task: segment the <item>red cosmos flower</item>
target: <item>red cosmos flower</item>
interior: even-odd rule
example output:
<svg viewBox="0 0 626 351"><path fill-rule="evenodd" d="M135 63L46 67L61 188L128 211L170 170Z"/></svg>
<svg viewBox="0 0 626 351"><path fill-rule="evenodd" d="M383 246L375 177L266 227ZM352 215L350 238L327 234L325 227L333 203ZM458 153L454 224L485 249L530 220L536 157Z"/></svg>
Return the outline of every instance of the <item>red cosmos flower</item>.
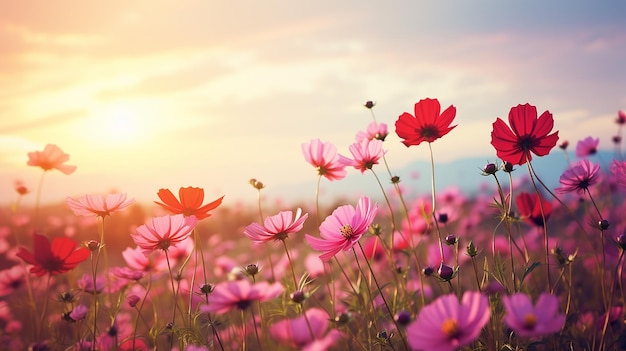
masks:
<svg viewBox="0 0 626 351"><path fill-rule="evenodd" d="M27 263L33 265L29 271L37 276L42 276L48 273L55 275L67 272L73 269L80 263L88 258L91 252L86 248L75 249L79 244L68 238L62 237L54 238L51 243L46 236L38 234L33 234L33 244L34 248L32 252L23 247L19 247L16 255L21 258Z"/></svg>
<svg viewBox="0 0 626 351"><path fill-rule="evenodd" d="M194 215L199 220L212 216L208 212L218 207L222 202L224 196L223 196L212 202L203 206L202 203L204 200L204 190L201 188L193 187L179 188L179 195L180 201L178 201L169 189L160 189L157 194L163 203L158 202L154 202L174 214L182 214L186 217Z"/></svg>
<svg viewBox="0 0 626 351"><path fill-rule="evenodd" d="M556 144L558 140L558 131L548 135L553 127L554 121L552 115L549 111L544 111L541 116L537 119L537 111L535 106L524 104L511 108L509 115L509 128L502 119L498 118L493 124L493 129L491 133L491 143L496 150L498 158L516 165L521 165L532 159L532 153L538 156L546 156Z"/></svg>
<svg viewBox="0 0 626 351"><path fill-rule="evenodd" d="M36 151L28 153L29 160L26 165L33 166L37 166L41 168L45 171L56 169L67 175L71 174L76 170L76 166L67 165L63 164L69 160L69 155L63 152L57 145L51 144L47 144L43 151Z"/></svg>
<svg viewBox="0 0 626 351"><path fill-rule="evenodd" d="M544 226L544 221L542 217L541 206L543 209L546 222L550 216L552 211L552 207L551 203L545 200L541 199L541 205L539 204L540 199L536 192L532 194L523 192L516 197L516 203L521 216L525 218L528 222L537 226Z"/></svg>
<svg viewBox="0 0 626 351"><path fill-rule="evenodd" d="M408 147L412 145L418 145L425 140L430 143L442 137L451 131L456 125L450 126L456 115L456 108L451 105L444 111L440 115L440 105L439 100L426 98L415 104L414 109L415 116L405 112L401 114L395 124L396 128L396 133L400 138L404 139L403 143Z"/></svg>

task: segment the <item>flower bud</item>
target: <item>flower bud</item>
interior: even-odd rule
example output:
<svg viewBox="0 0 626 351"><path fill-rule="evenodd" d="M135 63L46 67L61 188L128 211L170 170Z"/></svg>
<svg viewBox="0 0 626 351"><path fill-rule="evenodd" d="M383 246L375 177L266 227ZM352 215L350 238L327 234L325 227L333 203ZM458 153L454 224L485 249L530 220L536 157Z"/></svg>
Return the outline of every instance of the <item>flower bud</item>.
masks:
<svg viewBox="0 0 626 351"><path fill-rule="evenodd" d="M448 222L449 218L448 214L446 213L440 213L438 216L438 222L444 224Z"/></svg>
<svg viewBox="0 0 626 351"><path fill-rule="evenodd" d="M471 239L467 246L467 255L471 257L473 257L477 256L477 250L472 240L471 242Z"/></svg>
<svg viewBox="0 0 626 351"><path fill-rule="evenodd" d="M451 267L447 265L442 262L439 267L437 272L440 278L446 281L447 281L451 280L454 276L454 269Z"/></svg>
<svg viewBox="0 0 626 351"><path fill-rule="evenodd" d="M509 162L505 162L502 167L504 171L505 172L510 173L514 170L514 166L513 164Z"/></svg>
<svg viewBox="0 0 626 351"><path fill-rule="evenodd" d="M372 109L375 105L376 103L372 101L366 101L364 104L365 107L369 109Z"/></svg>
<svg viewBox="0 0 626 351"><path fill-rule="evenodd" d="M486 175L491 175L495 174L498 170L498 168L496 164L492 163L488 163L488 164L484 166L483 170L483 174Z"/></svg>
<svg viewBox="0 0 626 351"><path fill-rule="evenodd" d="M251 276L255 276L260 270L258 265L256 264L248 264L245 268L245 273Z"/></svg>
<svg viewBox="0 0 626 351"><path fill-rule="evenodd" d="M458 238L453 234L448 234L445 238L445 240L446 244L451 245L453 245L457 243L458 242Z"/></svg>
<svg viewBox="0 0 626 351"><path fill-rule="evenodd" d="M140 297L136 295L132 294L134 295L129 295L126 299L127 304L132 308L134 308L140 300Z"/></svg>
<svg viewBox="0 0 626 351"><path fill-rule="evenodd" d="M598 225L601 230L605 230L609 228L610 224L608 220L604 219L603 219L598 222Z"/></svg>
<svg viewBox="0 0 626 351"><path fill-rule="evenodd" d="M426 276L430 276L435 273L434 268L430 267L426 267L422 269L422 273Z"/></svg>
<svg viewBox="0 0 626 351"><path fill-rule="evenodd" d="M569 145L569 142L566 140L565 140L559 144L559 148L564 149L562 150L566 150Z"/></svg>
<svg viewBox="0 0 626 351"><path fill-rule="evenodd" d="M405 310L403 310L398 312L397 312L395 316L394 317L398 324L403 326L409 324L411 321L411 317L409 312Z"/></svg>
<svg viewBox="0 0 626 351"><path fill-rule="evenodd" d="M306 295L303 291L299 290L289 295L292 302L299 304L303 303L307 296Z"/></svg>
<svg viewBox="0 0 626 351"><path fill-rule="evenodd" d="M348 323L350 321L351 317L349 313L347 312L343 312L335 317L334 320L338 325L344 325Z"/></svg>
<svg viewBox="0 0 626 351"><path fill-rule="evenodd" d="M86 245L89 250L93 252L94 251L98 250L100 248L100 244L95 240L89 240Z"/></svg>

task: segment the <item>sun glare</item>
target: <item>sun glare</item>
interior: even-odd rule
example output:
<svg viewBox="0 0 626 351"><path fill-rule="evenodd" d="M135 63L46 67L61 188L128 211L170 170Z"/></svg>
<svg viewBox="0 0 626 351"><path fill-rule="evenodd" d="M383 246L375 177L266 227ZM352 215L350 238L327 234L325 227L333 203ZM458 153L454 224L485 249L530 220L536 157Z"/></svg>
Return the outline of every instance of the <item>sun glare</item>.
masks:
<svg viewBox="0 0 626 351"><path fill-rule="evenodd" d="M92 114L90 124L94 132L93 137L101 143L108 144L127 144L135 142L137 138L140 122L143 117L139 108L129 104L119 104L98 107Z"/></svg>

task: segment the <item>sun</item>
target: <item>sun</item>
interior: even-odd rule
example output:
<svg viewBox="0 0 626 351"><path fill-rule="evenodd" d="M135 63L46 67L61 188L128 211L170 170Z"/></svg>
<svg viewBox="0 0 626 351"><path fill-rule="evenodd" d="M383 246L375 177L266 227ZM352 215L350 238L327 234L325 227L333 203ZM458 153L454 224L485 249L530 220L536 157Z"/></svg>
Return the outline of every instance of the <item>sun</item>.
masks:
<svg viewBox="0 0 626 351"><path fill-rule="evenodd" d="M144 118L144 112L141 107L130 103L115 103L97 106L92 111L88 127L90 131L91 140L103 144L111 146L114 145L126 145L137 142L142 119Z"/></svg>

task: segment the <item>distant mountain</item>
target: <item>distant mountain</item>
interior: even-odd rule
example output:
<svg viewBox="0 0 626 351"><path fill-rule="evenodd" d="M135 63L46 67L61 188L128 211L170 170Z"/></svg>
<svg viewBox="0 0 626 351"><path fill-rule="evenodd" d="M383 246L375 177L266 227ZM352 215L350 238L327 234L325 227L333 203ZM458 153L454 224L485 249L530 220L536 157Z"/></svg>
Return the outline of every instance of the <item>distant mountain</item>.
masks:
<svg viewBox="0 0 626 351"><path fill-rule="evenodd" d="M494 179L482 175L481 170L489 162L495 162L496 158L479 157L461 159L450 162L435 164L435 181L437 193L451 186L455 186L468 195L476 194L483 185L487 184L495 189ZM340 181L331 182L323 179L321 183L320 200L325 203L336 201L338 198L365 195L376 198L382 197L380 187L371 172L362 173L350 168L347 177ZM430 161L416 161L402 168L391 170L393 174L400 177L402 186L412 195L430 194L431 188L431 178ZM556 149L546 156L533 158L532 165L535 171L546 185L552 189L558 187L561 174L567 169L568 163L565 155L560 149ZM314 198L315 188L315 182L284 187L284 200L290 201L297 200L308 202ZM590 160L595 163L600 162L603 170L608 171L611 162L614 158L614 153L610 151L600 151L595 155L591 156ZM385 189L391 189L389 175L383 164L378 164L374 169ZM513 177L516 182L528 178L528 166L515 166ZM498 176L501 182L507 185L508 181L504 172L499 172ZM569 152L570 164L578 161L573 152Z"/></svg>

